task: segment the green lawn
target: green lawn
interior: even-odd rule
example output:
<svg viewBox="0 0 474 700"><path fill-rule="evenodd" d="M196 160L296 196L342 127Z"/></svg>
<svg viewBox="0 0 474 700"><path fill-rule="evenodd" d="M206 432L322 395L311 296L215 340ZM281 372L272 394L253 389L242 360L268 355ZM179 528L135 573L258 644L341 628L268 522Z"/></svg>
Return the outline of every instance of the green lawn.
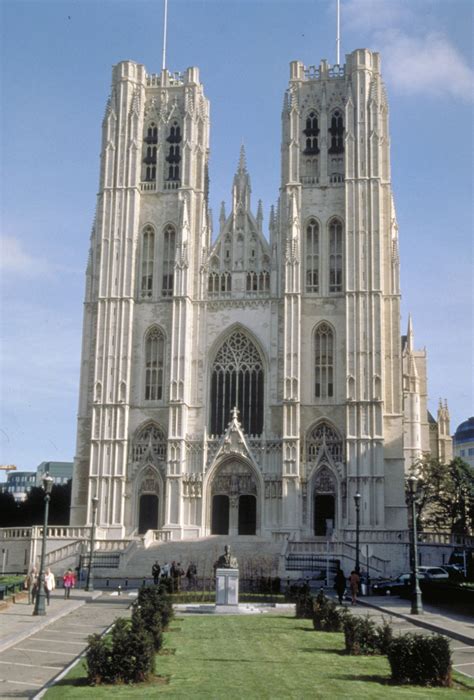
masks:
<svg viewBox="0 0 474 700"><path fill-rule="evenodd" d="M458 675L455 680L462 682L454 689L429 689L395 686L389 684L389 666L385 657L350 657L343 654L343 635L315 632L310 621L272 613L246 616L198 616L175 619L166 635L165 650L156 657L156 672L162 678L148 684L133 686L87 687L83 663L76 666L68 676L46 693L47 700L113 697L124 698L169 696L175 698L195 698L225 700L254 698L259 700L280 698L291 699L313 699L376 700L392 698L455 698L461 692L465 698L474 697L474 683Z"/></svg>

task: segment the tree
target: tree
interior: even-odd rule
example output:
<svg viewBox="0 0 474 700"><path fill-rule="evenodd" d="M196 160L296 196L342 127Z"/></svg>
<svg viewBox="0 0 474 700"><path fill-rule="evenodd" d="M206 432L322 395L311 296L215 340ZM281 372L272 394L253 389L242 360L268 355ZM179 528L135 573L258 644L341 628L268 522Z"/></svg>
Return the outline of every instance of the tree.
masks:
<svg viewBox="0 0 474 700"><path fill-rule="evenodd" d="M446 531L457 534L471 534L474 530L474 474L470 466L457 457L448 464L444 464L438 459L426 455L412 465L412 472L418 476L417 509L417 526L419 530L431 530Z"/></svg>
<svg viewBox="0 0 474 700"><path fill-rule="evenodd" d="M43 524L45 504L44 500L45 494L43 489L39 487L32 487L23 502L16 503L12 495L8 493L0 493L0 527L28 527ZM65 485L53 485L49 509L48 525L68 525L71 496L71 479Z"/></svg>

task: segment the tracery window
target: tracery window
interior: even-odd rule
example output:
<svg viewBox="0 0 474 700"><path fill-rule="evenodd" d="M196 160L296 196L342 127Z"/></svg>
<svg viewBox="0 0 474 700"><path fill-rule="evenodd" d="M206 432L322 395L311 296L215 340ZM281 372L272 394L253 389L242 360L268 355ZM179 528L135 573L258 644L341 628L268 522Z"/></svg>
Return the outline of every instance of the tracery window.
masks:
<svg viewBox="0 0 474 700"><path fill-rule="evenodd" d="M246 276L246 289L247 293L262 293L270 291L270 275L268 271L265 270L258 273L256 272L248 272Z"/></svg>
<svg viewBox="0 0 474 700"><path fill-rule="evenodd" d="M214 361L211 374L210 403L211 407L210 426L210 433L216 435L223 434L231 418L232 409L236 406L239 411L239 419L244 431L251 435L259 435L263 428L264 406L264 371L262 359L257 349L250 339L242 331L236 331L227 339L218 352Z"/></svg>
<svg viewBox="0 0 474 700"><path fill-rule="evenodd" d="M344 129L342 112L339 110L335 110L332 115L331 120L331 125L329 129L330 137L330 147L328 153L333 154L344 153Z"/></svg>
<svg viewBox="0 0 474 700"><path fill-rule="evenodd" d="M332 219L329 224L329 293L338 293L343 291L343 235L342 223L337 219Z"/></svg>
<svg viewBox="0 0 474 700"><path fill-rule="evenodd" d="M226 295L231 292L232 288L232 277L230 272L225 272L221 273L215 272L211 272L208 277L208 292L210 296L215 296Z"/></svg>
<svg viewBox="0 0 474 700"><path fill-rule="evenodd" d="M178 181L180 178L180 167L181 157L180 144L182 140L181 133L181 129L177 121L175 119L170 128L170 132L166 140L170 144L168 154L165 159L168 164L168 168L167 179L170 181Z"/></svg>
<svg viewBox="0 0 474 700"><path fill-rule="evenodd" d="M162 297L171 297L173 293L173 284L174 274L176 239L176 233L174 227L169 225L164 229L163 240L163 264L162 287Z"/></svg>
<svg viewBox="0 0 474 700"><path fill-rule="evenodd" d="M304 153L308 155L317 154L319 153L318 140L319 131L318 124L318 117L315 111L311 111L306 118L306 127L303 131L304 135L306 136Z"/></svg>
<svg viewBox="0 0 474 700"><path fill-rule="evenodd" d="M328 324L324 322L318 325L315 334L315 395L316 399L327 399L334 397L334 335L332 329Z"/></svg>
<svg viewBox="0 0 474 700"><path fill-rule="evenodd" d="M147 334L145 342L145 400L155 401L163 399L164 369L164 336L160 328L154 327Z"/></svg>
<svg viewBox="0 0 474 700"><path fill-rule="evenodd" d="M153 291L154 252L155 244L155 237L153 228L151 226L147 226L144 230L142 236L141 274L140 289L141 298L151 298Z"/></svg>
<svg viewBox="0 0 474 700"><path fill-rule="evenodd" d="M149 424L142 428L136 436L133 443L133 461L140 461L149 449L151 446L152 455L159 461L164 461L166 458L166 438L165 434L157 424Z"/></svg>
<svg viewBox="0 0 474 700"><path fill-rule="evenodd" d="M144 166L144 172L143 176L145 181L149 182L156 180L157 145L158 141L158 131L157 126L153 121L146 127L146 134L144 137L143 160Z"/></svg>
<svg viewBox="0 0 474 700"><path fill-rule="evenodd" d="M319 224L314 218L309 220L306 230L306 292L312 293L319 292Z"/></svg>
<svg viewBox="0 0 474 700"><path fill-rule="evenodd" d="M312 430L309 434L306 441L306 458L308 463L316 463L322 447L328 453L335 462L341 462L343 459L343 441L335 429L329 423L323 422L319 422Z"/></svg>

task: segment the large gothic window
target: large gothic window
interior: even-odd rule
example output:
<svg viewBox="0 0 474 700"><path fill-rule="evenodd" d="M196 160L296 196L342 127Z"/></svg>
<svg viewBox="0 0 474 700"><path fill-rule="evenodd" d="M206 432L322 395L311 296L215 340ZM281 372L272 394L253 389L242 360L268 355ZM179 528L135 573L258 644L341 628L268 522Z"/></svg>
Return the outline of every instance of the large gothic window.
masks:
<svg viewBox="0 0 474 700"><path fill-rule="evenodd" d="M319 223L314 219L310 219L307 225L306 232L306 292L314 293L319 291Z"/></svg>
<svg viewBox="0 0 474 700"><path fill-rule="evenodd" d="M319 153L318 140L319 131L318 122L318 117L315 111L311 111L306 118L306 127L303 131L306 138L305 141L305 146L304 153L310 155L317 154Z"/></svg>
<svg viewBox="0 0 474 700"><path fill-rule="evenodd" d="M330 143L329 154L339 154L344 152L344 129L342 112L339 110L335 110L331 117L331 125L329 129L330 137Z"/></svg>
<svg viewBox="0 0 474 700"><path fill-rule="evenodd" d="M242 331L236 331L228 339L219 350L213 364L211 378L211 418L210 433L216 435L223 434L231 418L231 412L234 407L238 408L240 421L245 432L252 435L259 435L263 430L264 398L264 373L262 359L257 349L250 339Z"/></svg>
<svg viewBox="0 0 474 700"><path fill-rule="evenodd" d="M338 293L343 291L343 232L342 223L337 219L332 219L329 224L329 293Z"/></svg>
<svg viewBox="0 0 474 700"><path fill-rule="evenodd" d="M146 182L150 182L156 180L156 168L157 156L158 130L155 122L150 122L145 129L143 153L143 157L144 171L143 178Z"/></svg>
<svg viewBox="0 0 474 700"><path fill-rule="evenodd" d="M151 298L153 291L153 279L154 257L155 237L153 228L151 226L147 226L144 230L142 236L141 274L140 288L141 298Z"/></svg>
<svg viewBox="0 0 474 700"><path fill-rule="evenodd" d="M315 334L315 395L316 399L327 399L334 397L334 335L330 326L326 323L321 323L317 328Z"/></svg>
<svg viewBox="0 0 474 700"><path fill-rule="evenodd" d="M341 462L343 459L343 443L341 438L335 429L329 424L325 422L319 422L311 431L307 437L306 444L306 458L308 463L316 463L321 455L322 448L332 458L334 462Z"/></svg>
<svg viewBox="0 0 474 700"><path fill-rule="evenodd" d="M147 334L145 342L145 400L155 401L163 399L163 394L164 356L164 336L160 328L154 327Z"/></svg>
<svg viewBox="0 0 474 700"><path fill-rule="evenodd" d="M133 461L141 461L147 452L151 450L151 455L158 461L165 461L166 457L166 436L158 425L151 423L141 429L136 436L133 442Z"/></svg>
<svg viewBox="0 0 474 700"><path fill-rule="evenodd" d="M168 154L166 157L166 161L168 165L167 179L170 181L179 181L180 177L180 164L181 160L180 143L182 140L181 129L177 121L174 121L171 125L169 134L166 140L169 144Z"/></svg>
<svg viewBox="0 0 474 700"><path fill-rule="evenodd" d="M174 227L170 225L165 228L163 236L163 265L162 288L162 296L169 297L173 295L173 282L175 258L176 234Z"/></svg>

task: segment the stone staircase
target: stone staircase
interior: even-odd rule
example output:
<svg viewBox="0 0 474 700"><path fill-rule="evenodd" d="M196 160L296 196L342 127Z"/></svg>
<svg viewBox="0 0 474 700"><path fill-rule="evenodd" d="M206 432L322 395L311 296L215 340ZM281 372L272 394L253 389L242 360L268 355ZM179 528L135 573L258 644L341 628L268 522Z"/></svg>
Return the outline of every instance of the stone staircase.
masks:
<svg viewBox="0 0 474 700"><path fill-rule="evenodd" d="M278 576L279 560L283 544L255 536L241 536L235 537L214 535L199 539L158 541L146 547L141 543L136 546L130 557L125 560L119 569L112 571L95 568L95 575L99 577L116 576L150 577L153 564L158 561L161 566L166 562L171 563L173 560L180 563L185 570L190 562L195 562L199 577L211 577L213 573L213 564L223 552L226 544L231 546L232 553L238 560L242 577L259 575L270 576Z"/></svg>

